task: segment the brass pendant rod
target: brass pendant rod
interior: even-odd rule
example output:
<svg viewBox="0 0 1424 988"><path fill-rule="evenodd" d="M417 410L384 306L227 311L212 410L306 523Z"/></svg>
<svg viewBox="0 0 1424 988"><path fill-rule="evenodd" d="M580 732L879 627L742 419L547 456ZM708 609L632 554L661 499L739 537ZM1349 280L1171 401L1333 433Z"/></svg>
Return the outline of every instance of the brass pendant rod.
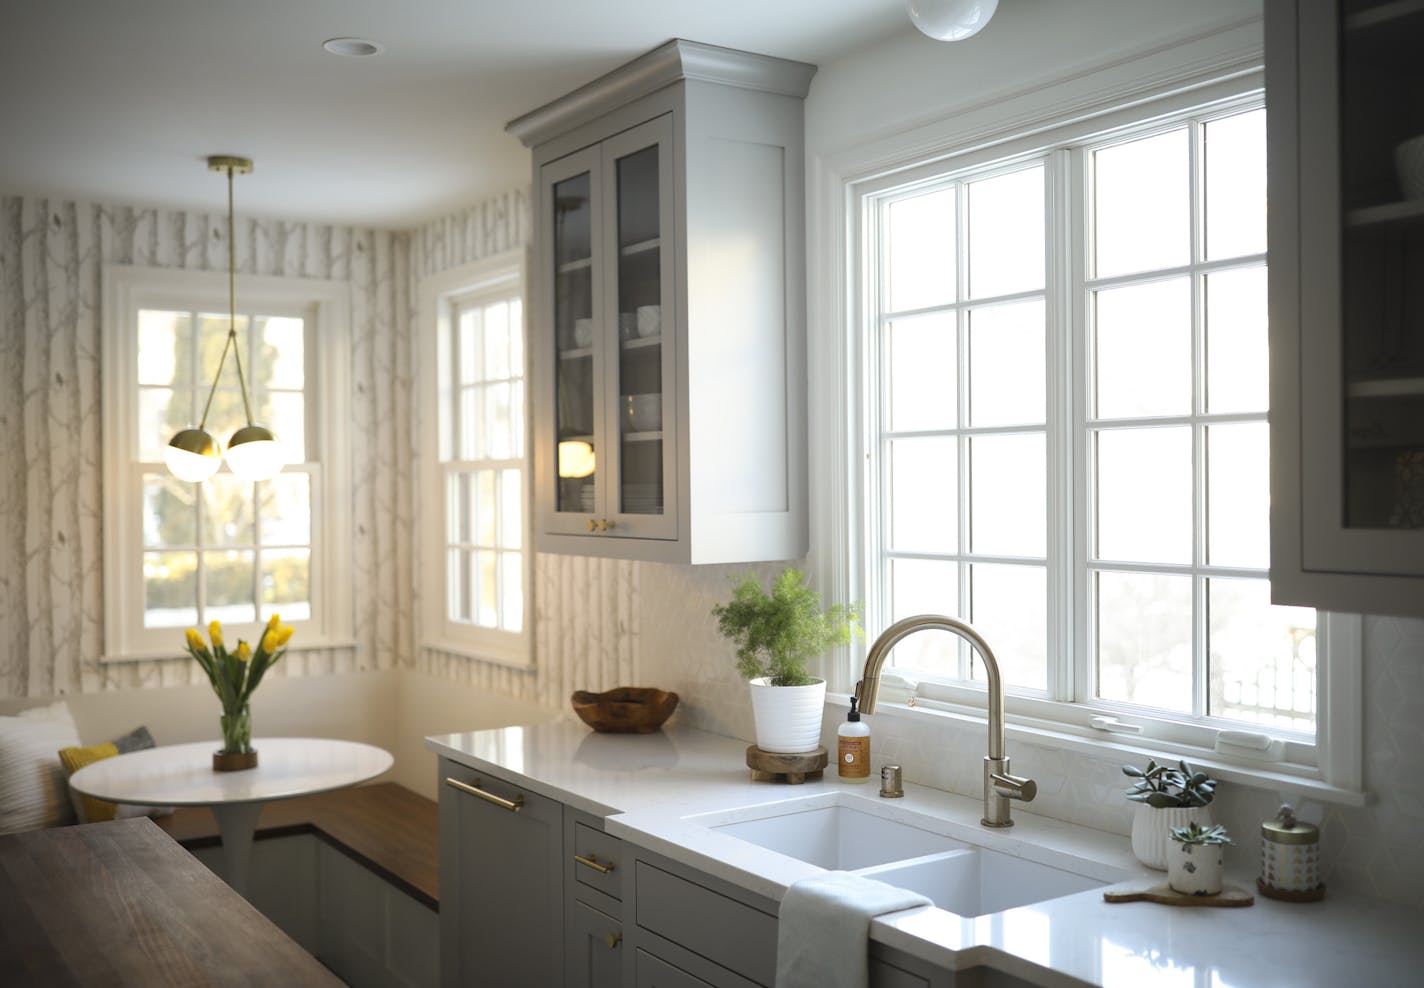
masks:
<svg viewBox="0 0 1424 988"><path fill-rule="evenodd" d="M233 195L233 168L230 164L226 169L228 181L228 214L227 218L229 257L229 288L230 314L228 342L232 348L237 370L247 424L251 426L253 422L248 392L235 331L235 247Z"/></svg>

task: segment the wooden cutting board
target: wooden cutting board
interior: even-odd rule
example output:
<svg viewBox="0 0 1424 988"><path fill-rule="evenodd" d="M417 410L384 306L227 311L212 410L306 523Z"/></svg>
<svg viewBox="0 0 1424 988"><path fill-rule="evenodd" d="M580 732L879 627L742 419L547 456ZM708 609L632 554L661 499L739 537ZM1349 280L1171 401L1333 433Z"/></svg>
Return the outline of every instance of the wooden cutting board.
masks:
<svg viewBox="0 0 1424 988"><path fill-rule="evenodd" d="M1213 895L1184 894L1173 890L1166 880L1146 888L1104 892L1104 900L1109 903L1144 901L1176 906L1234 908L1254 905L1255 896L1247 890L1234 886L1224 885L1220 893Z"/></svg>

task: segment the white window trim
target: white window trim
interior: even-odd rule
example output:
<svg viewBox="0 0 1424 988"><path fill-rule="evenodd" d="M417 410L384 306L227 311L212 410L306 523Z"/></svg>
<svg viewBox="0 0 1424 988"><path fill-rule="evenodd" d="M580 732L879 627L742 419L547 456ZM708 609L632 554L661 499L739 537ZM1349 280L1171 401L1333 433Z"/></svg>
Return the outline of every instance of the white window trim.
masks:
<svg viewBox="0 0 1424 988"><path fill-rule="evenodd" d="M105 627L105 663L182 657L182 629L144 629L142 625L142 489L128 456L137 449L137 313L140 308L222 309L229 293L228 273L106 265L103 269L103 399L105 438L103 443ZM354 638L350 568L350 289L348 283L310 279L244 275L239 279L241 307L247 311L302 312L309 321L307 339L320 342L314 380L309 379L304 390L308 401L317 401L321 410L314 438L319 454L319 469L312 470L312 619L293 623L299 630L292 647L302 650L350 646ZM228 625L228 637L255 639L261 622Z"/></svg>
<svg viewBox="0 0 1424 988"><path fill-rule="evenodd" d="M530 333L527 283L528 259L525 249L508 251L422 279L419 291L418 310L421 413L422 547L422 648L522 669L533 668L534 566L532 511L533 479L529 456L532 398L529 388ZM469 294L517 286L523 296L525 401L524 410L526 446L523 464L523 561L522 572L524 599L523 631L516 633L451 621L448 616L445 567L445 492L439 452L440 395L443 389L439 374L439 340L451 330L452 301Z"/></svg>
<svg viewBox="0 0 1424 988"><path fill-rule="evenodd" d="M864 275L862 193L905 183L914 169L941 172L1034 153L1055 145L1196 107L1234 100L1263 86L1259 27L1236 28L1078 76L1057 87L1045 87L959 113L918 128L824 156L809 156L808 325L823 327L808 343L811 415L812 537L810 568L834 600L864 600L866 483L866 428L861 401L867 373L860 334L867 302L856 293ZM1177 751L1231 781L1305 790L1324 800L1362 806L1362 623L1358 616L1321 614L1329 658L1318 686L1316 764L1269 761L1156 741L1134 746L1124 735L1071 727L1061 720L1038 723L1011 697L1009 733L1031 735L1034 742L1071 750L1149 754ZM859 658L846 648L831 658L826 674L832 690L851 692L861 672ZM881 709L898 717L963 716L983 721L978 710L951 705L953 713L903 708L890 688ZM1066 231L1049 229L1050 242L1062 242Z"/></svg>

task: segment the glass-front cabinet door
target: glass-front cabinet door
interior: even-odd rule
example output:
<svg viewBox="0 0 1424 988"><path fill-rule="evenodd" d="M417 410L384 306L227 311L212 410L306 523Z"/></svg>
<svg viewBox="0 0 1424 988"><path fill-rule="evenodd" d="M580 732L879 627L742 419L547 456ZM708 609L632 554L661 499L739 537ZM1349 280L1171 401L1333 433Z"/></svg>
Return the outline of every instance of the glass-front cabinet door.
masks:
<svg viewBox="0 0 1424 988"><path fill-rule="evenodd" d="M1369 613L1424 614L1424 58L1424 3L1398 0L1267 0L1265 69L1270 147L1270 316L1273 600Z"/></svg>
<svg viewBox="0 0 1424 988"><path fill-rule="evenodd" d="M604 141L604 228L610 262L605 270L605 293L609 322L617 331L607 333L606 348L615 425L610 430L608 512L615 531L630 537L676 538L675 504L671 504L676 466L676 436L672 270L671 117L664 116Z"/></svg>
<svg viewBox="0 0 1424 988"><path fill-rule="evenodd" d="M541 172L543 284L551 294L544 309L552 323L553 346L537 351L549 365L535 370L551 382L542 399L555 407L541 410L555 428L541 431L539 441L554 445L541 453L555 469L542 473L540 497L552 502L545 526L552 532L603 538L677 538L674 481L677 463L673 270L671 116L664 116L546 165Z"/></svg>
<svg viewBox="0 0 1424 988"><path fill-rule="evenodd" d="M539 370L552 373L553 438L556 488L539 494L552 499L555 531L578 532L596 514L600 476L599 463L602 354L598 345L598 311L603 288L594 248L603 223L595 192L599 187L601 164L596 147L559 160L545 169L546 216L550 225L544 250L545 285L552 294L549 310L553 326L553 350L541 350L541 359L552 357L552 367ZM546 432L540 441L550 442Z"/></svg>

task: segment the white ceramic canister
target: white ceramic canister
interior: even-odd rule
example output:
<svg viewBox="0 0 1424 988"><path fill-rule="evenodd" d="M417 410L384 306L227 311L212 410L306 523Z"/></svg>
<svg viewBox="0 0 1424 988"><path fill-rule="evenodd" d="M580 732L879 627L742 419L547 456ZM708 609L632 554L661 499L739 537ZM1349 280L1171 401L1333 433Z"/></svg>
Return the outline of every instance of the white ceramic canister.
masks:
<svg viewBox="0 0 1424 988"><path fill-rule="evenodd" d="M1321 870L1318 827L1297 819L1290 804L1283 804L1274 819L1263 822L1261 829L1262 837L1261 872L1257 882L1258 890L1268 897L1293 901L1316 901L1324 896L1325 888L1320 878Z"/></svg>

